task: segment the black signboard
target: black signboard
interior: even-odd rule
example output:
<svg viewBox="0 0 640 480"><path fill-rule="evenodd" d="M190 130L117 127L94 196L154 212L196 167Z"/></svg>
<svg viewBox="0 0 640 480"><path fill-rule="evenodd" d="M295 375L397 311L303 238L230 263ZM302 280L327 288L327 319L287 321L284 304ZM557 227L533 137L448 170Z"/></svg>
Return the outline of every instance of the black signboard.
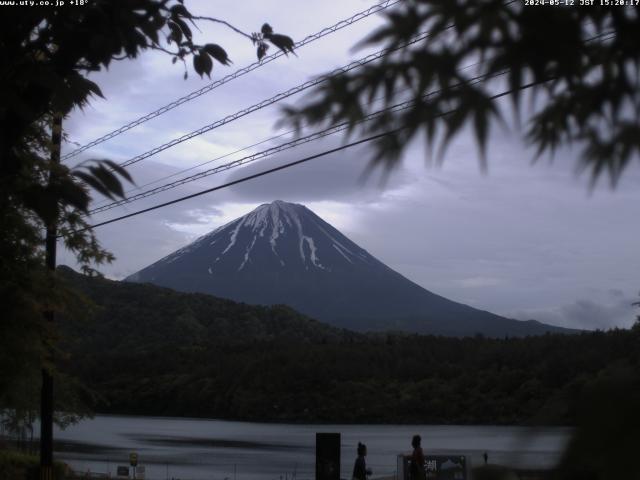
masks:
<svg viewBox="0 0 640 480"><path fill-rule="evenodd" d="M127 466L118 466L117 469L117 476L124 477L129 477L129 467Z"/></svg>
<svg viewBox="0 0 640 480"><path fill-rule="evenodd" d="M316 480L340 480L340 454L341 442L340 433L316 433Z"/></svg>

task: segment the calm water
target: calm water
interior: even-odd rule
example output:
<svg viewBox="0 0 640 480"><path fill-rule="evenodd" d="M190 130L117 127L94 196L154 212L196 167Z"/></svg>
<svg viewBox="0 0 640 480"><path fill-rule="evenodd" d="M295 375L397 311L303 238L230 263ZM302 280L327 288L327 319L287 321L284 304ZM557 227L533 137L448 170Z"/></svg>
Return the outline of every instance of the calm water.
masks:
<svg viewBox="0 0 640 480"><path fill-rule="evenodd" d="M397 454L411 451L410 440L415 433L422 435L425 453L457 453L470 455L474 466L482 463L482 454L487 450L490 462L518 466L550 467L555 463L571 431L561 428L528 429L524 427L395 425L307 425L267 424L211 420L122 416L98 416L56 433L56 458L66 461L77 471L116 474L117 465L128 465L129 452L138 452L140 465L145 465L145 479L258 480L304 480L314 477L315 432L338 432L342 434L342 478L350 478L358 440L368 445L367 464L373 469L374 477L395 475Z"/></svg>

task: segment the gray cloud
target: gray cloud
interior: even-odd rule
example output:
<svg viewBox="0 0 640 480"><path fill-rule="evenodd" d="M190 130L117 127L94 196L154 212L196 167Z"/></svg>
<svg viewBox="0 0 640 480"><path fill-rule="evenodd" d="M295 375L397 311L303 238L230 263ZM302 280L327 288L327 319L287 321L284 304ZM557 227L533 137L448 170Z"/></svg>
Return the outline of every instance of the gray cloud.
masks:
<svg viewBox="0 0 640 480"><path fill-rule="evenodd" d="M624 292L622 290L618 289L609 289L608 291L609 295L613 298L620 298L624 296Z"/></svg>
<svg viewBox="0 0 640 480"><path fill-rule="evenodd" d="M591 330L597 329L606 330L615 327L629 328L636 321L637 309L631 304L636 300L626 296L619 298L615 301L595 301L591 299L579 299L572 303L545 310L537 310L525 312L515 312L514 317L525 320L532 318L547 323L575 328Z"/></svg>
<svg viewBox="0 0 640 480"><path fill-rule="evenodd" d="M357 199L362 202L377 198L386 190L392 189L412 181L406 170L399 168L385 183L381 183L379 170L371 170L369 163L372 153L365 147L353 147L269 175L234 186L230 189L232 198L245 200L266 201L281 199L299 202L306 202L322 200L343 201L351 201ZM237 170L230 174L228 180L232 181L340 146L342 142L337 138L312 143L281 153L275 158L246 166Z"/></svg>

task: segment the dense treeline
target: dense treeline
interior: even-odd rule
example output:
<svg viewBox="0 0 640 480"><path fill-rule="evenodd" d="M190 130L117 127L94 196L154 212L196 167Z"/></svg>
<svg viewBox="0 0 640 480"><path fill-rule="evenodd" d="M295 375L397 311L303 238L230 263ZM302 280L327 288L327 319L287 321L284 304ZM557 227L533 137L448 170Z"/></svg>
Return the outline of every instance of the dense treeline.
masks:
<svg viewBox="0 0 640 480"><path fill-rule="evenodd" d="M95 279L82 287L98 306L93 321L73 324L67 331L69 356L63 369L77 376L99 395L95 405L99 412L227 418L267 421L468 423L491 424L574 424L583 396L605 380L638 376L640 355L640 329L507 339L441 337L394 334L364 336L326 326L303 317L284 307L254 307L198 295L183 294L147 285L131 285Z"/></svg>
<svg viewBox="0 0 640 480"><path fill-rule="evenodd" d="M105 398L97 409L108 412L282 421L394 422L511 424L515 423L572 424L580 395L599 379L637 369L639 332L615 331L606 333L500 340L473 338L462 339L429 337L401 338L361 342L284 344L279 342L255 342L232 346L217 345L174 348L166 346L150 351L83 353L81 362L75 363L72 370Z"/></svg>

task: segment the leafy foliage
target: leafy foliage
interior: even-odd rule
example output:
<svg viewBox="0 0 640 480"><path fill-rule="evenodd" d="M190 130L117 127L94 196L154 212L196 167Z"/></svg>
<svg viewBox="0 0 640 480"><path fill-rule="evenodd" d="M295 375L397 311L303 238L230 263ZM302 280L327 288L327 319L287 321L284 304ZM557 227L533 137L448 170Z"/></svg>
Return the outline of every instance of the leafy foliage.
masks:
<svg viewBox="0 0 640 480"><path fill-rule="evenodd" d="M294 48L294 43L292 39L285 35L274 33L273 29L269 24L265 23L262 27L260 33L253 33L251 37L254 44L257 45L257 54L258 60L261 60L266 54L269 48L267 40L277 47L287 56L289 52L295 55Z"/></svg>
<svg viewBox="0 0 640 480"><path fill-rule="evenodd" d="M0 453L0 478L7 480L21 480L38 478L39 470L39 458L36 456L3 449ZM54 461L53 480L63 480L68 478L65 466L62 462Z"/></svg>
<svg viewBox="0 0 640 480"><path fill-rule="evenodd" d="M626 475L635 468L637 438L635 434L640 426L640 413L637 407L640 400L640 379L634 366L617 364L611 366L585 389L581 403L577 411L576 428L562 457L556 477L565 480L592 479L613 480Z"/></svg>
<svg viewBox="0 0 640 480"><path fill-rule="evenodd" d="M164 51L173 62L182 61L187 75L187 59L192 55L194 70L201 76L211 74L214 64L229 65L231 61L225 49L216 43L197 44L191 29L197 20L180 0L94 0L79 8L5 8L0 17L0 59L0 210L0 300L4 306L0 323L0 406L15 406L26 398L12 397L12 392L21 391L20 382L37 382L37 374L41 367L52 369L49 353L56 343L55 329L43 321L43 311L70 312L72 294L60 287L55 275L44 269L44 230L56 228L67 249L74 253L84 272L97 274L93 268L114 258L103 249L87 221L92 189L110 198L124 198L123 181L132 182L130 174L110 160L91 160L72 168L50 160L55 147L52 138L60 133L54 124L75 108L84 108L93 96L103 97L99 86L87 78L87 74L108 68L113 61L137 58L144 50ZM212 18L198 17L202 21L227 22Z"/></svg>
<svg viewBox="0 0 640 480"><path fill-rule="evenodd" d="M469 123L474 132L482 163L491 126L503 120L494 100L504 95L512 100L516 126L525 117L524 139L542 155L570 144L582 146L582 168L590 171L594 182L606 171L614 184L631 160L640 154L640 41L637 33L640 28L640 18L634 8L613 8L606 6L537 8L518 1L490 0L407 0L387 14L385 24L362 41L359 46L382 45L386 48L397 46L423 32L430 34L414 47L391 53L375 64L341 76L333 82L325 84L310 95L301 107L285 108L285 121L300 129L303 124L337 124L345 121L354 126L368 113L371 100L381 91L386 106L410 99L414 102L412 108L387 115L381 121L360 124L360 132L367 135L390 131L388 135L376 141L373 164L392 168L410 140L420 134L425 137L429 152L436 146L441 154L452 139ZM522 104L524 90L530 91L531 108L525 109Z"/></svg>
<svg viewBox="0 0 640 480"><path fill-rule="evenodd" d="M121 184L115 176L111 174L112 170L133 184L132 178L126 170L113 161L108 160L84 162L74 169L70 174L79 178L92 187L97 191L113 200L117 196L123 198L125 197L123 189ZM82 204L78 202L77 208L82 208Z"/></svg>

